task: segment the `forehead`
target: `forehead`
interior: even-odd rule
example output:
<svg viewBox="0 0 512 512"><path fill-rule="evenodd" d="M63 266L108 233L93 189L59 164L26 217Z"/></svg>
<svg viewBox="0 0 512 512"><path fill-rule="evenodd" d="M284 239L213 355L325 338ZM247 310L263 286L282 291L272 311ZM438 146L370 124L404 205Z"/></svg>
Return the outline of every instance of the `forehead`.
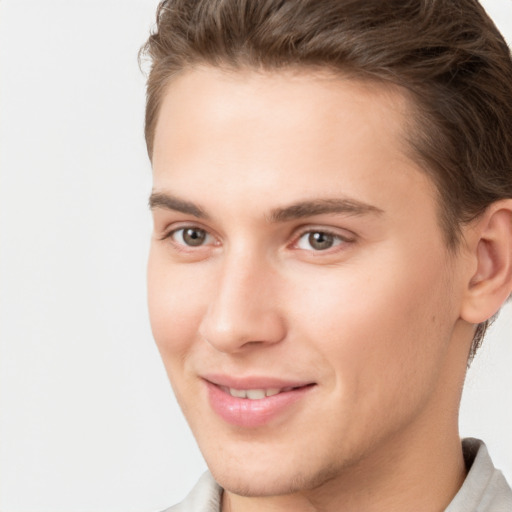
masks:
<svg viewBox="0 0 512 512"><path fill-rule="evenodd" d="M334 125L342 122L351 123L361 136L363 130L375 138L375 143L392 137L394 144L403 141L399 134L408 128L409 106L405 91L391 84L352 78L323 69L292 68L275 71L260 71L249 68L230 70L205 66L201 66L185 70L172 80L163 96L155 132L157 145L162 139L167 146L169 138L193 138L197 140L204 133L208 133L208 141L218 134L221 127L232 130L247 127L247 122L256 129L271 122L281 132L268 133L268 139L295 140L300 136L300 129L310 137L315 133L325 139ZM193 129L193 133L187 132L187 126Z"/></svg>
<svg viewBox="0 0 512 512"><path fill-rule="evenodd" d="M393 86L352 79L324 71L300 70L282 70L278 72L249 70L229 71L208 67L200 67L185 71L170 84L163 99L155 132L153 160L155 189L208 197L213 190L229 199L247 193L272 207L285 200L289 202L301 200L307 190L312 195L347 196L370 203L383 210L387 201L394 201L399 207L403 200L402 194L412 187L419 187L431 197L432 184L416 163L409 158L405 135L410 117L408 99L402 91Z"/></svg>

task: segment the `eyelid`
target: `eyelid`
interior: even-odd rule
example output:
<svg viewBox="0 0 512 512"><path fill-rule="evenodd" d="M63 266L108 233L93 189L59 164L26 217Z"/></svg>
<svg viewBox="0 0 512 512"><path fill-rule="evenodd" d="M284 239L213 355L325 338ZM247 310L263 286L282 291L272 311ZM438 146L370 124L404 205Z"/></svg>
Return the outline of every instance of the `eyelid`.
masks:
<svg viewBox="0 0 512 512"><path fill-rule="evenodd" d="M302 226L293 238L292 245L295 248L308 252L317 253L318 255L325 254L341 249L338 248L346 243L353 243L357 239L355 234L346 230L341 233L335 228L320 226ZM298 247L298 243L303 236L311 233L324 233L337 239L341 242L326 250L302 249Z"/></svg>
<svg viewBox="0 0 512 512"><path fill-rule="evenodd" d="M175 246L181 249L185 247L186 248L192 250L198 250L205 247L214 245L218 245L218 243L207 243L194 247L195 246L190 246L176 242L173 238L173 236L176 232L188 229L195 229L200 230L205 232L207 236L212 238L214 242L218 242L218 238L211 230L197 222L188 222L184 221L179 223L174 223L167 227L159 238L162 241L166 240L170 240Z"/></svg>
<svg viewBox="0 0 512 512"><path fill-rule="evenodd" d="M328 254L340 250L339 247L349 243L355 242L357 238L356 234L345 229L316 225L309 225L299 227L292 236L292 241L287 245L289 247L313 253L322 254ZM169 239L178 250L197 251L203 248L220 245L218 236L200 222L184 222L173 223L164 230L163 234L157 238L162 241ZM317 232L327 234L341 241L330 248L323 250L305 249L301 249L297 247L299 241L304 235ZM196 246L190 246L175 241L172 237L176 232L186 229L196 229L205 231L207 236L212 238L213 240L202 245Z"/></svg>

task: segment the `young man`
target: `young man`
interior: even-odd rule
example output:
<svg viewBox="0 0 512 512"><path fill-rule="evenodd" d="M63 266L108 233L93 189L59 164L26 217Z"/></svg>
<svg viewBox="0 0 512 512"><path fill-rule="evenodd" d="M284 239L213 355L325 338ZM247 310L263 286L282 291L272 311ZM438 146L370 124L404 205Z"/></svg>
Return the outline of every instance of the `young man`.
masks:
<svg viewBox="0 0 512 512"><path fill-rule="evenodd" d="M500 472L494 469L483 442L458 438L458 408L467 365L481 341L487 324L512 292L512 62L505 42L476 0L170 0L159 5L157 29L144 48L154 63L148 81L146 138L155 178L150 202L155 222L149 264L149 306L154 335L177 398L210 468L177 511L328 511L503 512L512 510L512 492Z"/></svg>

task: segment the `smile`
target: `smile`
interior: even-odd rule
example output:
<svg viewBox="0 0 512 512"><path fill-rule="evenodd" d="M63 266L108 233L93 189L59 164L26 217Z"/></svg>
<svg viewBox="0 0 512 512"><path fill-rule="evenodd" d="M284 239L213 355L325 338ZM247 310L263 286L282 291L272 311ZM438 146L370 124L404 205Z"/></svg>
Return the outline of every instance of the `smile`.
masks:
<svg viewBox="0 0 512 512"><path fill-rule="evenodd" d="M260 400L264 398L276 395L280 393L290 391L296 388L292 387L278 388L256 389L239 389L224 387L220 387L224 392L229 393L232 397L241 398L252 400Z"/></svg>
<svg viewBox="0 0 512 512"><path fill-rule="evenodd" d="M293 383L281 383L276 381L256 382L253 378L251 382L227 382L224 377L213 382L204 378L210 407L222 420L234 426L248 428L262 427L278 418L284 418L299 411L308 395L317 387L315 383Z"/></svg>

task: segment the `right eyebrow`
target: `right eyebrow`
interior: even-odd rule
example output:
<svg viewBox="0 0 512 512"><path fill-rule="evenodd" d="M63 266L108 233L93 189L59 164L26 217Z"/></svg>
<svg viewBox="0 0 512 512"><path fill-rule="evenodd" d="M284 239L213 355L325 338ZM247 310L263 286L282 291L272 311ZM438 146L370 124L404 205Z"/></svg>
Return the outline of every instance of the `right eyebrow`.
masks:
<svg viewBox="0 0 512 512"><path fill-rule="evenodd" d="M192 215L198 218L205 219L209 218L202 208L192 202L181 199L166 193L158 192L152 192L148 201L150 209L152 210L160 208L162 209L166 209Z"/></svg>

